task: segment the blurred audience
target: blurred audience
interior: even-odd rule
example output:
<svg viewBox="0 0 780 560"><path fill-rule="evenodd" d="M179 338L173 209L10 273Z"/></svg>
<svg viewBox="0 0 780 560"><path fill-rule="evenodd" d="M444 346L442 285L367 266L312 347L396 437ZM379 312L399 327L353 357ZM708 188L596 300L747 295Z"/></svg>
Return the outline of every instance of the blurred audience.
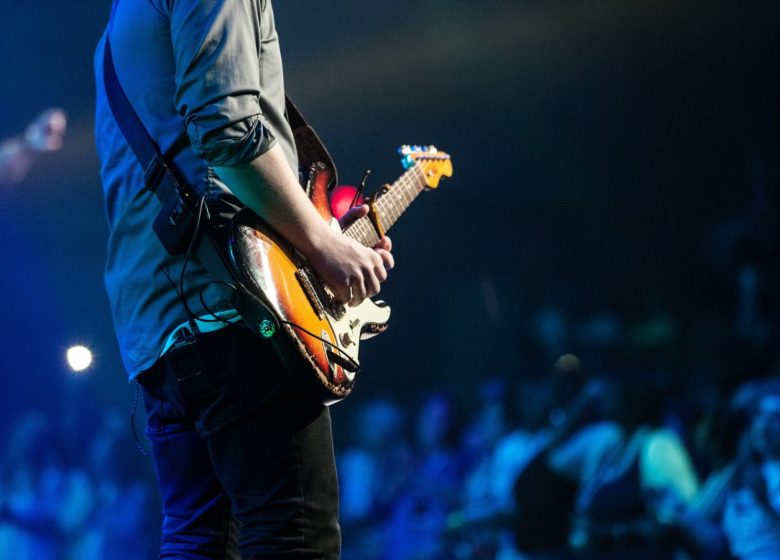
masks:
<svg viewBox="0 0 780 560"><path fill-rule="evenodd" d="M409 476L412 459L411 449L404 432L404 415L400 407L390 399L381 398L364 402L358 406L351 428L354 433L354 443L337 455L339 476L341 519L344 540L342 554L344 560L370 560L383 558L387 545L385 526L393 506Z"/></svg>
<svg viewBox="0 0 780 560"><path fill-rule="evenodd" d="M10 431L0 461L0 558L23 560L143 559L153 557L156 521L151 500L151 480L143 474L130 471L140 463L128 454L137 452L129 439L125 423L120 413L108 410L103 422L86 441L69 443L65 448L66 437L58 431L59 422L39 411L31 411L18 419Z"/></svg>
<svg viewBox="0 0 780 560"><path fill-rule="evenodd" d="M132 558L151 558L156 552L155 539L143 537L155 534L158 519L151 513L153 506L153 496L152 489L139 470L140 461L132 455L138 452L133 445L126 428L126 420L119 410L107 409L86 450L87 471L89 475L91 503L89 514L83 521L78 535L72 544L70 555L71 560L94 558L117 560Z"/></svg>
<svg viewBox="0 0 780 560"><path fill-rule="evenodd" d="M732 479L723 509L723 528L732 554L741 560L766 560L780 558L780 389L769 388L756 398L751 409L752 420L741 444L739 454L734 461Z"/></svg>
<svg viewBox="0 0 780 560"><path fill-rule="evenodd" d="M651 293L640 296L632 309L568 307L556 301L542 302L517 329L520 362L509 369L450 375L450 381L403 402L392 394L358 395L338 407L336 433L345 440L336 450L340 481L344 560L780 560L780 379L777 235L774 216L755 208L750 215L761 220L740 219L737 227L719 227L712 238L710 283L702 286L703 298L717 304L685 306L667 294ZM128 454L136 453L123 412L90 410L88 416L102 419L77 432L90 435L79 442L60 433L75 420L32 411L7 422L0 466L0 557L18 560L153 559L159 515L150 468ZM44 112L22 136L0 145L0 183L21 180L35 153L59 148L66 118L58 109Z"/></svg>
<svg viewBox="0 0 780 560"><path fill-rule="evenodd" d="M408 477L404 482L391 508L386 527L386 544L384 557L388 560L410 560L418 558L443 559L448 557L446 537L447 517L458 505L460 491L467 468L467 457L458 446L459 428L456 406L452 398L443 393L433 393L425 399L417 413L414 428L414 444Z"/></svg>
<svg viewBox="0 0 780 560"><path fill-rule="evenodd" d="M40 411L31 411L19 419L13 427L2 457L0 472L0 558L47 560L62 558L71 539L76 538L91 506L89 481L82 467L70 464L64 445L65 438L58 433L53 422Z"/></svg>

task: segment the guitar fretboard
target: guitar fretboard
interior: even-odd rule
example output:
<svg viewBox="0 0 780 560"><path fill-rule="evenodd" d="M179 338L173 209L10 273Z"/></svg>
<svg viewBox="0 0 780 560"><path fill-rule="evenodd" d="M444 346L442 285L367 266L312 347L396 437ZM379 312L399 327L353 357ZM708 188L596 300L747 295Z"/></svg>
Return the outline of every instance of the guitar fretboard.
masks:
<svg viewBox="0 0 780 560"><path fill-rule="evenodd" d="M415 162L406 172L383 193L378 196L375 205L381 225L386 233L408 207L424 189L427 185L424 171L419 162ZM370 217L366 216L355 221L343 233L367 247L372 247L379 241L379 237Z"/></svg>

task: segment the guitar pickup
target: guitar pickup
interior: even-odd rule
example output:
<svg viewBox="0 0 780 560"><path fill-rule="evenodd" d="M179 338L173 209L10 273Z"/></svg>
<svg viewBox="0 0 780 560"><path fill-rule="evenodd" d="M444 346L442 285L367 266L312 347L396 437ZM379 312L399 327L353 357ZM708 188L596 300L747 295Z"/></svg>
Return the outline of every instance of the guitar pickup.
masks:
<svg viewBox="0 0 780 560"><path fill-rule="evenodd" d="M295 276L301 286L307 295L319 318L322 319L324 314L328 314L336 320L340 320L346 313L346 306L335 302L335 298L332 292L318 280L310 270L305 267L301 267L295 272Z"/></svg>
<svg viewBox="0 0 780 560"><path fill-rule="evenodd" d="M296 279L305 293L318 317L318 318L322 319L325 313L325 308L320 298L308 272L305 268L300 268L296 270L295 275Z"/></svg>

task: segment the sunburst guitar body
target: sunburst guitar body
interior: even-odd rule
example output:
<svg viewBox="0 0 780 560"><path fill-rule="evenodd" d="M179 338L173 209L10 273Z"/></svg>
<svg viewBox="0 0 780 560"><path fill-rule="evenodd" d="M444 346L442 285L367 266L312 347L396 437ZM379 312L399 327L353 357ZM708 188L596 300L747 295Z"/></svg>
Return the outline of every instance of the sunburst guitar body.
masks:
<svg viewBox="0 0 780 560"><path fill-rule="evenodd" d="M297 384L315 398L326 404L338 402L351 393L360 367L359 354L360 342L386 330L390 315L390 307L384 301L367 299L355 307L337 303L328 287L324 285L299 252L252 211L244 208L233 220L228 242L230 265L244 295L241 312L248 324L259 334L272 340ZM370 213L347 227L343 233L368 247L375 245L409 205L423 190L437 188L441 176L452 176L452 165L449 155L434 148L405 146L399 149L406 171L395 183L384 187L368 201ZM328 167L315 163L309 171L306 189L313 204L321 216L335 228L340 228L330 209L328 187L331 177Z"/></svg>

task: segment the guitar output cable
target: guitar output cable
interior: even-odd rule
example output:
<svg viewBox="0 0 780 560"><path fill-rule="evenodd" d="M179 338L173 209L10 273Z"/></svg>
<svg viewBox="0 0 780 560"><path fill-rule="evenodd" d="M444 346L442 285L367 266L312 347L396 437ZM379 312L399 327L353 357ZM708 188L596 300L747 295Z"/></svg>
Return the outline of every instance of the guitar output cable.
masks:
<svg viewBox="0 0 780 560"><path fill-rule="evenodd" d="M313 333L300 325L284 320L279 320L279 323L288 325L301 331L311 337L321 342L326 346L339 358L347 362L352 370L356 372L360 369L359 363L349 356L344 353L341 349L330 341L319 336Z"/></svg>

